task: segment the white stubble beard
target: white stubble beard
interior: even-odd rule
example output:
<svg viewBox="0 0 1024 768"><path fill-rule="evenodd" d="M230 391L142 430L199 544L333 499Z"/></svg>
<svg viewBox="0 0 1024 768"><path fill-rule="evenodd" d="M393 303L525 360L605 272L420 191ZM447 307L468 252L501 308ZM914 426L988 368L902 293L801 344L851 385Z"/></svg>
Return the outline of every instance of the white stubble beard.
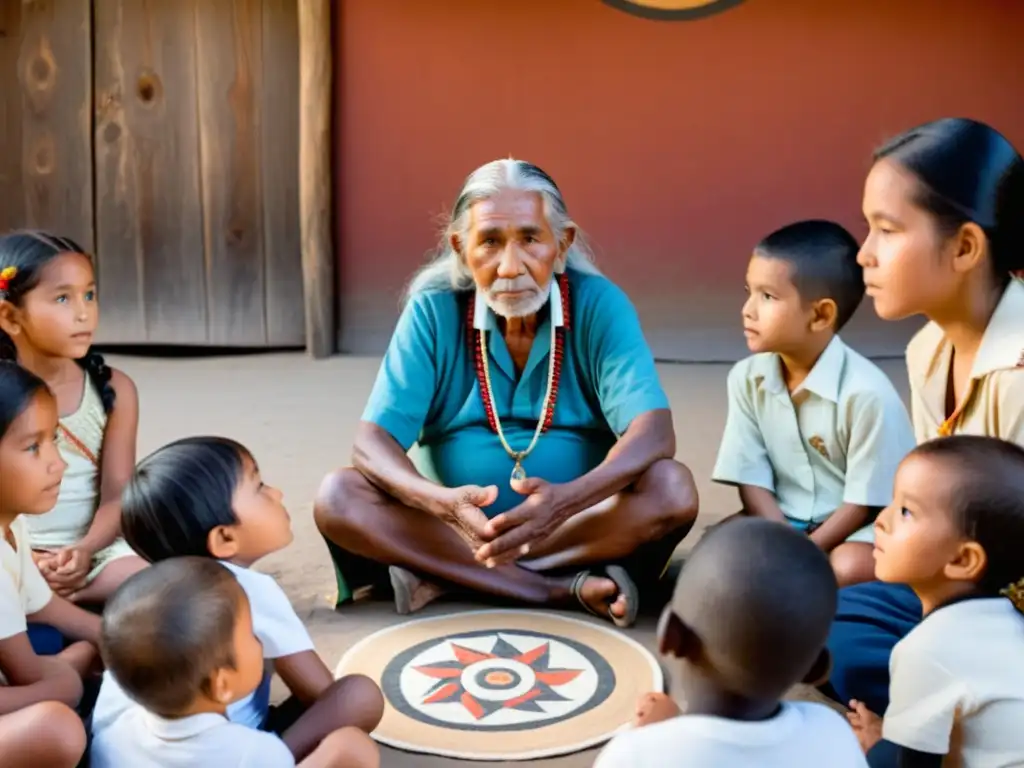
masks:
<svg viewBox="0 0 1024 768"><path fill-rule="evenodd" d="M543 290L526 274L514 280L498 279L484 295L485 301L489 308L497 315L504 318L512 318L527 317L535 314L541 310L550 298L550 282ZM496 286L502 290L519 290L533 288L534 292L527 297L511 302L499 299L494 296ZM529 284L524 284L528 280Z"/></svg>

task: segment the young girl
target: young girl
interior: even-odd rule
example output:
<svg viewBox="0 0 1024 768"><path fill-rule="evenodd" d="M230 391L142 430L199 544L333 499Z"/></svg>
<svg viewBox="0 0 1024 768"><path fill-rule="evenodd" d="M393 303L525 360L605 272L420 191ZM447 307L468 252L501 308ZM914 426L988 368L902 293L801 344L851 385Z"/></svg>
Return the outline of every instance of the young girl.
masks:
<svg viewBox="0 0 1024 768"><path fill-rule="evenodd" d="M944 119L913 129L879 149L865 186L862 209L871 229L858 258L877 313L889 321L922 314L930 321L913 339L906 352L912 398L912 414L917 442L954 434L992 435L1024 446L1024 285L1010 275L1024 266L1024 160L1005 138L989 126L966 119ZM892 647L921 620L921 604L912 591L904 585L874 582L841 589L838 611L829 642L835 665L827 693L841 701L860 700L879 713L888 703L888 665Z"/></svg>
<svg viewBox="0 0 1024 768"><path fill-rule="evenodd" d="M383 713L383 696L375 683L362 675L350 675L337 681L316 652L310 636L279 585L271 577L249 569L258 560L287 546L292 540L290 518L278 490L263 483L258 467L248 450L232 440L200 436L171 443L142 461L124 490L121 514L123 533L134 550L153 563L184 556L199 556L219 560L231 571L250 600L255 634L263 644L263 653L293 695L279 707L269 707L270 672L254 693L228 707L228 716L234 723L279 733L298 761L310 753L330 732L352 725L368 733L376 727ZM93 734L98 737L132 705L109 673L104 678L94 714Z"/></svg>
<svg viewBox="0 0 1024 768"><path fill-rule="evenodd" d="M145 565L119 537L119 495L135 464L138 401L135 387L127 376L106 366L101 355L91 348L98 317L93 264L82 248L69 239L38 232L19 232L0 237L0 359L15 360L45 381L56 398L60 420L57 432L58 446L68 466L54 510L28 521L28 534L39 570L55 592L79 603L101 603L128 576Z"/></svg>
<svg viewBox="0 0 1024 768"><path fill-rule="evenodd" d="M70 709L78 704L83 692L82 676L89 676L97 660L95 643L99 639L100 619L52 594L32 560L25 529L25 517L46 514L56 501L65 466L56 445L57 414L55 400L39 378L10 361L0 361L0 751L4 765L75 765L85 748L81 723ZM52 625L68 636L80 640L53 657L37 657L26 633L28 620Z"/></svg>
<svg viewBox="0 0 1024 768"><path fill-rule="evenodd" d="M964 768L1007 768L1024 764L1024 568L1019 545L1024 541L1024 449L1006 441L976 436L958 436L922 444L905 459L896 477L894 501L876 520L875 556L877 577L882 581L909 584L921 602L925 619L892 650L890 703L883 722L861 702L850 702L854 712L849 716L872 766L942 766L947 756Z"/></svg>

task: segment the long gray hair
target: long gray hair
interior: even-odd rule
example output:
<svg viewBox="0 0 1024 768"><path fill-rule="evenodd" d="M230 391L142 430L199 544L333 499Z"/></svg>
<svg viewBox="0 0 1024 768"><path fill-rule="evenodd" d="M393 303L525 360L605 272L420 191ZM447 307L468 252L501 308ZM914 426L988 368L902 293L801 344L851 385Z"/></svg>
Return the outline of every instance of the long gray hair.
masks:
<svg viewBox="0 0 1024 768"><path fill-rule="evenodd" d="M459 194L432 260L416 272L409 283L405 295L406 299L424 291L454 291L471 289L474 284L472 274L461 255L451 247L451 235L458 235L464 240L468 229L470 209L474 203L490 198L504 190L539 192L543 201L545 215L556 239L560 240L569 227L576 228L576 237L566 254L564 263L559 270L570 267L582 272L600 274L583 234L569 216L562 194L551 177L540 168L527 162L510 158L490 162L478 168L467 177Z"/></svg>

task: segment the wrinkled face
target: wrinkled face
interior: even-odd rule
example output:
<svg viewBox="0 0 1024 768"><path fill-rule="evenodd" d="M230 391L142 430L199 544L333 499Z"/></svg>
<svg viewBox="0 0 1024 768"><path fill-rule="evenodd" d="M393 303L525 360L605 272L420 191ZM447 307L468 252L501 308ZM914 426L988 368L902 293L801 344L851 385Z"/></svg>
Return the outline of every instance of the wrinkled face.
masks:
<svg viewBox="0 0 1024 768"><path fill-rule="evenodd" d="M64 253L52 259L42 267L38 284L23 296L16 306L5 302L1 324L19 349L28 344L32 350L46 355L76 359L84 357L92 344L99 317L94 273L91 261L87 256L77 253Z"/></svg>
<svg viewBox="0 0 1024 768"><path fill-rule="evenodd" d="M505 190L492 197L473 204L469 212L469 226L464 240L453 239L453 246L465 259L479 290L483 291L488 304L495 313L503 317L522 317L534 314L547 302L552 277L556 269L562 266L573 235L570 231L562 242L558 241L546 217L540 193L514 190Z"/></svg>
<svg viewBox="0 0 1024 768"><path fill-rule="evenodd" d="M290 544L293 538L289 514L283 504L283 493L278 489L263 483L258 466L247 456L244 460L243 476L232 497L232 508L239 522L234 527L239 549L236 558L242 562L251 563Z"/></svg>
<svg viewBox="0 0 1024 768"><path fill-rule="evenodd" d="M947 567L957 559L966 540L956 527L953 515L945 506L944 500L950 498L956 478L933 460L911 453L900 466L896 476L893 502L880 513L875 523L875 576L881 581L907 584L917 589L924 590L947 579Z"/></svg>
<svg viewBox="0 0 1024 768"><path fill-rule="evenodd" d="M867 295L873 300L876 312L883 319L896 320L919 314L928 314L933 307L945 305L956 292L957 275L953 267L953 256L949 245L938 230L934 218L915 203L918 181L900 165L881 159L871 170L866 181L863 200L863 213L869 225L869 233L858 254L858 263L863 267Z"/></svg>
<svg viewBox="0 0 1024 768"><path fill-rule="evenodd" d="M791 278L791 266L784 261L763 256L755 253L748 265L746 280L747 299L742 308L744 331L749 349L753 352L785 352L798 346L806 340L812 311L802 300Z"/></svg>
<svg viewBox="0 0 1024 768"><path fill-rule="evenodd" d="M39 391L0 439L0 512L11 519L18 514L38 515L50 511L56 503L66 465L60 455L56 442L58 418L56 402L48 392Z"/></svg>

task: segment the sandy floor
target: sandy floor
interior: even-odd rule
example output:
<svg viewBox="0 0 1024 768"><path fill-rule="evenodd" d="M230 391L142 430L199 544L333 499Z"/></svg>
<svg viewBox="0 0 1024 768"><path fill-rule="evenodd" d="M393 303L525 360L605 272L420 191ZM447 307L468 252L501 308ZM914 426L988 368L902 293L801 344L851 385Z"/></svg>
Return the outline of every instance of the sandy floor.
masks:
<svg viewBox="0 0 1024 768"><path fill-rule="evenodd" d="M228 435L247 445L258 459L265 479L283 490L294 521L295 541L289 548L263 560L258 567L276 577L311 630L319 651L332 668L349 646L367 634L399 620L387 603L373 602L333 611L334 577L328 554L312 520L311 502L322 476L334 467L348 462L353 434L379 362L376 358L340 357L316 363L299 354L196 359L163 359L112 357L111 362L134 378L140 391L142 416L139 439L140 458L170 440L192 434ZM679 445L678 458L689 465L698 481L702 503L698 527L681 549L689 547L703 528L736 509L735 494L708 482L725 415L725 365L689 366L667 365L659 369L674 406ZM385 750L383 765L429 767L461 764L456 761ZM584 753L563 758L532 762L537 766L590 766L594 753ZM629 634L651 649L654 620L645 616ZM904 393L907 389L901 360L883 361L882 365ZM424 610L425 615L459 608L449 603Z"/></svg>

